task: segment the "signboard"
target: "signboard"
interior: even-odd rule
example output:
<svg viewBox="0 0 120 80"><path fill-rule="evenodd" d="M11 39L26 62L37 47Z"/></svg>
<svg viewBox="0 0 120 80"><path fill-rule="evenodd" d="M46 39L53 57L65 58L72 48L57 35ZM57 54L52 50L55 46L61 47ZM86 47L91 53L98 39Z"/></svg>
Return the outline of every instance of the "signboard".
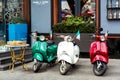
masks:
<svg viewBox="0 0 120 80"><path fill-rule="evenodd" d="M31 31L33 32L38 31L40 33L50 33L51 29L51 0L31 0Z"/></svg>

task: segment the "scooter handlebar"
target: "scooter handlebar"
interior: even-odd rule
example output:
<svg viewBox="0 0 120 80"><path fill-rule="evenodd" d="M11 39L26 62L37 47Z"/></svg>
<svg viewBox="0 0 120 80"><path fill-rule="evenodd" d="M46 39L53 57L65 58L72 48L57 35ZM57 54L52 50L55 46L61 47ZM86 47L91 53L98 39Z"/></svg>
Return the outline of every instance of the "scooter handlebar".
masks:
<svg viewBox="0 0 120 80"><path fill-rule="evenodd" d="M65 36L65 35L56 34L57 37L59 38L63 38L64 40Z"/></svg>
<svg viewBox="0 0 120 80"><path fill-rule="evenodd" d="M91 38L95 38L97 36L95 34L91 34L89 35Z"/></svg>

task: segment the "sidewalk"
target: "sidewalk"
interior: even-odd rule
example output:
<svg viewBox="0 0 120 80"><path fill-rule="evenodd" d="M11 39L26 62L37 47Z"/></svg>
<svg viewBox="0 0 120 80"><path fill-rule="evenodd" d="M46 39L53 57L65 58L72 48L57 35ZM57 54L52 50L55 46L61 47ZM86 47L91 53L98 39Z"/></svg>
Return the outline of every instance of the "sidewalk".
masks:
<svg viewBox="0 0 120 80"><path fill-rule="evenodd" d="M77 64L73 70L72 68L71 72L70 70L68 74L64 76L59 73L59 64L57 64L53 67L50 67L45 64L42 66L41 71L37 72L39 73L34 73L32 70L32 68L33 62L28 63L27 66L29 69L30 70L26 71L21 67L23 66L15 67L15 69L13 73L10 71L12 70L0 71L0 80L120 80L120 59L110 59L108 65L108 69L104 75L99 77L100 76L95 76L93 73L92 68L92 64L91 66L89 58L80 58L79 62Z"/></svg>

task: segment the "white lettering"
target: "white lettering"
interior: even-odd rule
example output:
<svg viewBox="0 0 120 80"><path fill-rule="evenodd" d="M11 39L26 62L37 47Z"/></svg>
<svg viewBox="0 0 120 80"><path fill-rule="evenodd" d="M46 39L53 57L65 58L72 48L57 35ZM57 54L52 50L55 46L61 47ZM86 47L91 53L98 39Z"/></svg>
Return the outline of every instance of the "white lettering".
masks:
<svg viewBox="0 0 120 80"><path fill-rule="evenodd" d="M43 5L48 4L48 1L33 1L33 4L39 5Z"/></svg>

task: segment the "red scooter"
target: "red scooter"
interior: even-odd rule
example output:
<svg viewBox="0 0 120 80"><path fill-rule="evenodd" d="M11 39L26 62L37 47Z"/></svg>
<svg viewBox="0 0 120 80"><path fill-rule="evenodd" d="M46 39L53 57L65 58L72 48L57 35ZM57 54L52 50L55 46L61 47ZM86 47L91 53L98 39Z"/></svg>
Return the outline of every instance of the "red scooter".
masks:
<svg viewBox="0 0 120 80"><path fill-rule="evenodd" d="M95 35L96 39L95 41L91 43L90 48L90 60L92 65L93 63L93 70L94 74L98 76L102 76L106 71L107 70L108 58L108 48L106 43L107 37L108 34L106 32L105 35L99 34L101 35ZM104 30L101 28L100 28L99 32L100 30L100 32Z"/></svg>

